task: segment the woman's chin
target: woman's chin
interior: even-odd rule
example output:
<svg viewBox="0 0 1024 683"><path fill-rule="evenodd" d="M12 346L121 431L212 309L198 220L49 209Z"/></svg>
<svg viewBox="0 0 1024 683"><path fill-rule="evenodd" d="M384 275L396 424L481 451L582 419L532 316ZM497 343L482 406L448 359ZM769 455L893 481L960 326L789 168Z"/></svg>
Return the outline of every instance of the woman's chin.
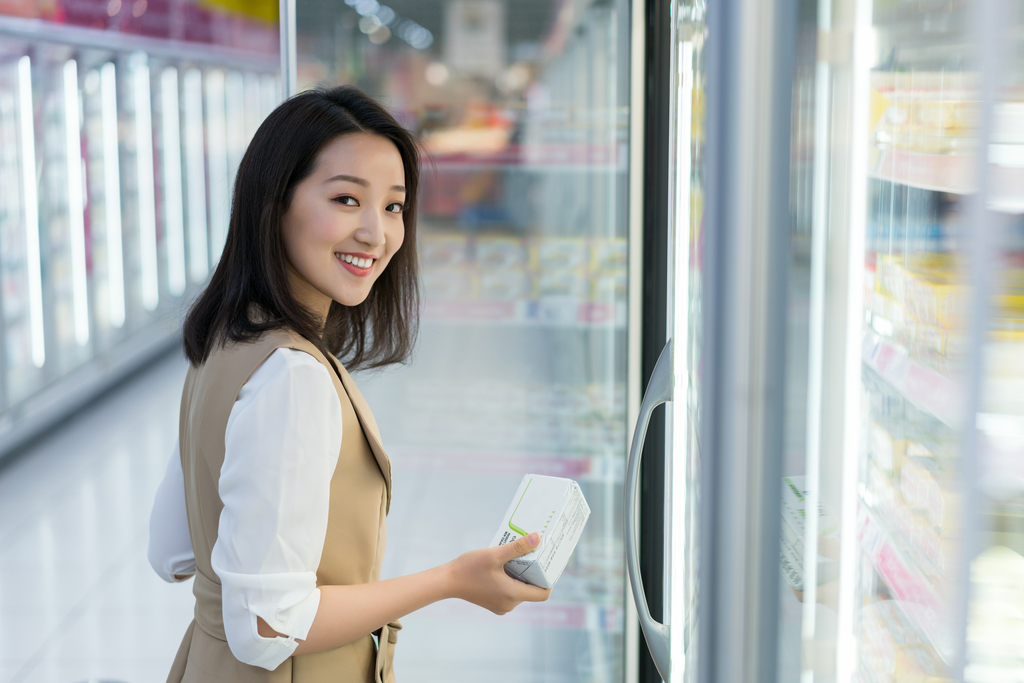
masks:
<svg viewBox="0 0 1024 683"><path fill-rule="evenodd" d="M355 292L349 291L336 293L332 296L332 300L343 306L351 307L360 305L365 301L369 294L369 289L363 291Z"/></svg>

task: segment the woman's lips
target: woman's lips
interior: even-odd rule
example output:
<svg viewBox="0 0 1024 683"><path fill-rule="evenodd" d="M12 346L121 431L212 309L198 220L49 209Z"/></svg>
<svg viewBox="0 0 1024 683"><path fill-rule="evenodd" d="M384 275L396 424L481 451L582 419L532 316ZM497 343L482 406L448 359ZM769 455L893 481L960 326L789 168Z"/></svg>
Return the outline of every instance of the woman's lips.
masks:
<svg viewBox="0 0 1024 683"><path fill-rule="evenodd" d="M373 272L373 266L366 268L360 268L339 258L338 257L338 262L347 270L354 275L358 277L367 277Z"/></svg>

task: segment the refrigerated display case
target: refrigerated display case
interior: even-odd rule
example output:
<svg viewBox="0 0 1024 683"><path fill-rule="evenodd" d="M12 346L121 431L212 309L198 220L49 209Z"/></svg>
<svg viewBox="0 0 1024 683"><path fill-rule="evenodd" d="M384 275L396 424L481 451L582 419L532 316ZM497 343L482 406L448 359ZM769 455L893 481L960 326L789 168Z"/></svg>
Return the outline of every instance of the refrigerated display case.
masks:
<svg viewBox="0 0 1024 683"><path fill-rule="evenodd" d="M822 2L796 4L794 64L788 77L775 73L768 88L791 96L791 147L778 151L795 182L782 196L790 200L790 262L775 261L790 274L785 307L777 308L791 349L803 343L804 356L790 354L776 399L786 397L782 423L803 425L803 438L785 439L781 453L764 459L754 476L778 466L777 500L767 502L778 531L762 534L779 549L773 568L761 554L761 586L776 576L778 608L744 641L746 653L761 648L760 665L736 672L745 680L764 680L770 671L780 680L866 681L1012 680L1020 676L1020 489L1022 363L1020 283L1024 231L1021 176L1021 17L1018 6L1005 2ZM719 629L730 617L700 612L700 680L719 680L728 668ZM703 571L718 536L758 528L746 506L730 509L710 504L701 536ZM735 425L707 389L702 451L721 459L729 442L709 439L719 419ZM701 603L730 604L720 591L742 585L708 571L701 573ZM733 119L720 120L732 87L714 81L721 94L709 104L708 125L738 135ZM744 47L733 47L718 74L755 74ZM724 328L705 331L704 346L725 342L733 309L714 295L703 302L723 305ZM707 20L728 38L743 20L724 12ZM730 229L727 211L707 217L707 240ZM719 141L707 168L729 166L730 146ZM705 470L701 490L726 491L717 473ZM706 203L726 202L720 185ZM719 278L732 257L718 255ZM756 146L738 152L755 164ZM757 377L757 365L740 371L748 380ZM805 404L787 399L803 393Z"/></svg>
<svg viewBox="0 0 1024 683"><path fill-rule="evenodd" d="M358 381L375 412L396 473L384 575L402 575L488 543L525 472L570 477L579 481L593 512L578 547L548 603L522 606L502 619L469 604L440 603L406 618L395 657L397 675L424 681L470 681L517 677L533 681L628 681L621 504L627 425L626 329L630 247L628 231L630 3L569 3L532 0L525 2L449 2L297 3L298 87L351 82L383 102L420 137L426 155L418 221L423 306L417 354L407 367L363 374Z"/></svg>
<svg viewBox="0 0 1024 683"><path fill-rule="evenodd" d="M3 365L0 402L0 457L14 451L19 445L177 342L182 307L204 282L222 244L232 171L256 126L279 100L276 26L252 16L253 7L232 9L217 2L150 6L145 3L38 3L0 5L0 132L2 144L3 204L0 210ZM236 110L245 112L245 125L234 128L229 155L215 124L224 127L224 95L212 85L233 83Z"/></svg>
<svg viewBox="0 0 1024 683"><path fill-rule="evenodd" d="M827 467L830 454L822 447L821 503L842 514L840 569L837 597L836 677L873 681L906 680L915 675L958 680L1007 680L1020 675L1019 622L1014 567L1023 549L1016 513L1022 384L1019 366L1024 355L1019 336L1022 311L1018 294L1022 246L1021 117L1020 13L1011 2L969 2L947 4L835 3L833 18L853 30L853 47L848 64L836 66L850 74L845 87L853 111L851 129L834 126L831 144L849 144L852 151L841 173L849 203L844 237L825 249L845 249L850 256L844 285L824 288L824 297L846 296L845 341L832 340L846 361L842 397L835 386L822 390L823 405L843 405L842 467ZM822 418L822 430L838 427L827 411Z"/></svg>

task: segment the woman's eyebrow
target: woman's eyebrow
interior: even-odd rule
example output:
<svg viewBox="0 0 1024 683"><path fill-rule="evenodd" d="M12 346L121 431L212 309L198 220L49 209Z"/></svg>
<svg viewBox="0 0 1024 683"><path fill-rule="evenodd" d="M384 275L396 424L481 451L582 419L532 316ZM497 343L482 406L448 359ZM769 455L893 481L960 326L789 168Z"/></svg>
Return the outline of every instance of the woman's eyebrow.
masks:
<svg viewBox="0 0 1024 683"><path fill-rule="evenodd" d="M354 183L365 187L369 187L369 181L360 177L344 174L339 174L328 178L325 182L325 184L336 181L345 181ZM405 186L399 185L395 185L390 188L397 191L406 192Z"/></svg>

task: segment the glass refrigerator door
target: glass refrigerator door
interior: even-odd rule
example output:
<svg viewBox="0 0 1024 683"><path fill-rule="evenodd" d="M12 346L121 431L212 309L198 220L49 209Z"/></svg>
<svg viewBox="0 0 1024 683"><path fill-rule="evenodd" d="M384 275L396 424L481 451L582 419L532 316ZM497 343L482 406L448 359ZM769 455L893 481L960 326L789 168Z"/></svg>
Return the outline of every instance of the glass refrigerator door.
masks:
<svg viewBox="0 0 1024 683"><path fill-rule="evenodd" d="M1024 398L1024 268L1024 177L1022 21L1019 2L899 3L837 0L818 4L815 122L815 263L812 272L809 402L807 470L783 498L817 512L795 533L804 556L818 559L803 563L801 680L853 681L954 680L999 681L1019 679L1024 668L1020 645L1024 631L1024 528L1021 524Z"/></svg>
<svg viewBox="0 0 1024 683"><path fill-rule="evenodd" d="M421 140L425 151L417 230L423 301L418 346L409 365L359 376L394 464L395 489L383 575L402 575L449 561L462 552L490 544L519 483L527 473L569 477L579 482L592 511L581 540L547 603L524 604L503 618L459 600L439 603L407 617L396 651L397 675L421 681L625 681L625 591L622 532L622 482L626 456L626 323L629 103L629 8L627 2L583 3L419 0L348 4L306 1L297 3L298 88L350 82L385 103Z"/></svg>
<svg viewBox="0 0 1024 683"><path fill-rule="evenodd" d="M703 45L707 34L703 3L677 2L669 9L672 20L667 90L670 115L667 136L670 147L667 172L669 209L667 226L648 226L668 231L667 252L658 256L667 260L666 332L668 339L649 381L633 437L626 482L626 540L628 573L644 639L657 670L665 681L692 680L696 649L692 646L697 628L697 580L700 458L699 440L701 339L703 334L701 301L702 273L701 244L704 134L703 97L705 82ZM665 585L662 593L664 625L651 615L641 576L641 544L636 517L640 487L640 461L652 411L665 402L665 544L663 551Z"/></svg>

